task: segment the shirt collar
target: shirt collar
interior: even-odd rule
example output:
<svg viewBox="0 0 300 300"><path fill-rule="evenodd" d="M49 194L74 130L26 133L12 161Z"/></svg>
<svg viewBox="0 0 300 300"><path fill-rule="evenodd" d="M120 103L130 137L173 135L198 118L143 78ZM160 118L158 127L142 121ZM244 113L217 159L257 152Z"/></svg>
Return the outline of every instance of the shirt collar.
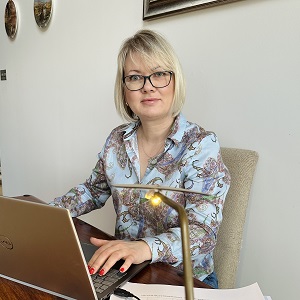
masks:
<svg viewBox="0 0 300 300"><path fill-rule="evenodd" d="M185 132L186 126L186 120L182 113L180 113L180 114L176 116L169 135L168 138L170 138L175 144L176 145L181 142Z"/></svg>
<svg viewBox="0 0 300 300"><path fill-rule="evenodd" d="M172 140L175 144L176 145L181 142L185 132L186 126L187 121L186 120L182 113L180 113L175 117L174 122L171 128L170 133L167 137ZM138 121L126 124L124 128L124 137L123 135L124 140L130 140L136 132L140 125L140 121L138 119Z"/></svg>

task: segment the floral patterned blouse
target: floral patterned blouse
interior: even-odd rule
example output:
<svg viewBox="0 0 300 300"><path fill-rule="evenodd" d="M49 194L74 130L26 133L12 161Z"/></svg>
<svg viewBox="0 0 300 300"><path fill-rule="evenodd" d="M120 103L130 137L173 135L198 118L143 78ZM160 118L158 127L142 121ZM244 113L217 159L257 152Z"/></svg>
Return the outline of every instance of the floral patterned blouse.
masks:
<svg viewBox="0 0 300 300"><path fill-rule="evenodd" d="M69 209L73 217L78 216L102 207L111 195L116 214L115 236L119 239L135 240L142 239L148 244L152 252L152 262L166 262L183 271L181 239L178 214L175 210L163 203L155 207L145 200L145 190L115 188L113 184L155 184L198 191L214 196L209 198L199 194L167 191L161 191L167 196L185 207L189 222L191 253L194 277L202 280L213 271L213 251L216 244L217 233L222 219L222 211L225 199L230 183L230 176L220 154L220 147L216 135L212 132L206 131L199 126L187 121L183 115L179 114L175 119L169 135L166 140L164 151L150 161L143 178L140 178L139 154L137 140L137 130L140 125L139 121L122 125L114 129L108 137L102 151L98 154L99 159L89 178L83 183L72 189L64 196L56 198L51 204Z"/></svg>

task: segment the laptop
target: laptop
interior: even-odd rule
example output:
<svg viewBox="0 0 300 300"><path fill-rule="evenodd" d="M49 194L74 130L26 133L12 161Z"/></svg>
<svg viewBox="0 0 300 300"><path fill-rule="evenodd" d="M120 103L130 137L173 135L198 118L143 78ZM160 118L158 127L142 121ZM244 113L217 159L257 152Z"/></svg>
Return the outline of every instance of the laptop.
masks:
<svg viewBox="0 0 300 300"><path fill-rule="evenodd" d="M111 284L102 292L97 282L94 287L93 280L104 279L97 275L90 275L87 267L87 263L97 248L90 244L80 243L70 214L67 209L0 196L0 276L66 299L107 299L116 289L124 284L149 264L149 260L139 265L133 265L123 274L118 271L122 262L118 262L109 273L115 273L116 281L108 280Z"/></svg>

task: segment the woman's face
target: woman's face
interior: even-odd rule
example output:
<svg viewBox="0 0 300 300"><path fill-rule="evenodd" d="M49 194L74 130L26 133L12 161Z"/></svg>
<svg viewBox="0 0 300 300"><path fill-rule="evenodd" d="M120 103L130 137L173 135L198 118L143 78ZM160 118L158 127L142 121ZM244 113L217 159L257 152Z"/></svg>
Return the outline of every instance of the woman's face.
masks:
<svg viewBox="0 0 300 300"><path fill-rule="evenodd" d="M174 80L173 75L170 83L168 86L161 88L156 88L152 86L148 79L147 79L143 88L136 91L132 91L128 90L126 86L124 86L125 96L125 100L133 112L139 117L141 121L148 120L152 120L172 117L172 107L174 96ZM155 72L164 71L173 71L171 70L166 70L160 65L155 63L155 61L151 67L146 66L139 54L132 54L133 61L129 54L126 59L124 71L126 76L133 75L140 75L149 76Z"/></svg>

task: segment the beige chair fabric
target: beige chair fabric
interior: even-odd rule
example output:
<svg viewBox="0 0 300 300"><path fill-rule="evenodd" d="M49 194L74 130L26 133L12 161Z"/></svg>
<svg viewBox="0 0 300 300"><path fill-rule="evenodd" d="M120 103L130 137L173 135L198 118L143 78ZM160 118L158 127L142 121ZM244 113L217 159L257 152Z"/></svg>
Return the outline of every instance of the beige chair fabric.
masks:
<svg viewBox="0 0 300 300"><path fill-rule="evenodd" d="M214 252L215 271L218 277L219 283L219 288L234 288L235 286L236 277L240 256L240 252L242 244L242 239L247 207L253 178L258 158L258 153L251 150L247 150L231 148L221 148L222 157L225 164L228 168L231 176L231 185L227 195L223 211L223 220L221 224L217 238L217 243Z"/></svg>

